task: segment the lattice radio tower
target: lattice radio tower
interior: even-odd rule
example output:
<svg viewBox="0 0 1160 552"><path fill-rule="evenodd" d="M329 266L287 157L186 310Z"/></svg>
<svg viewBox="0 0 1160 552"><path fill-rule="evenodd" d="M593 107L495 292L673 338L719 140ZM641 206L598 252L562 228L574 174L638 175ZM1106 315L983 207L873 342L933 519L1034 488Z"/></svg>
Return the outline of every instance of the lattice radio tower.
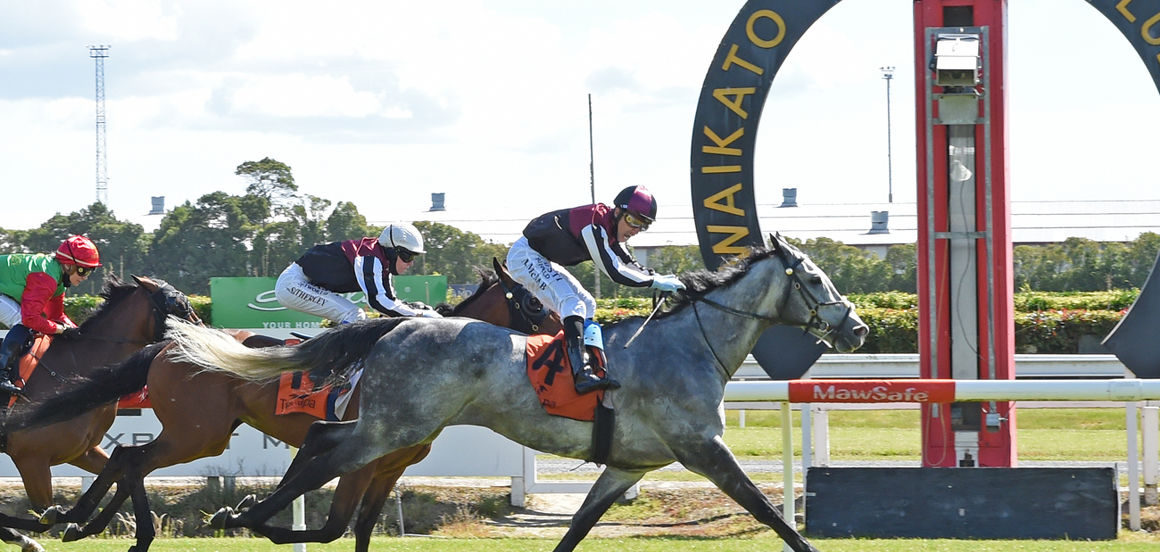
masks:
<svg viewBox="0 0 1160 552"><path fill-rule="evenodd" d="M95 90L96 112L96 201L103 204L107 204L107 191L108 179L107 174L105 96L104 73L104 59L108 57L109 45L91 45L90 50L90 56L95 62Z"/></svg>

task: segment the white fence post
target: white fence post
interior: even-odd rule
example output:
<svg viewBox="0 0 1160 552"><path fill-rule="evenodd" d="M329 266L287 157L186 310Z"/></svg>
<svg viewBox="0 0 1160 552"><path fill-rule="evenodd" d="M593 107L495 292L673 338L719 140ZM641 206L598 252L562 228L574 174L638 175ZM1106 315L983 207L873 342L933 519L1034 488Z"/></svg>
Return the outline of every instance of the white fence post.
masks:
<svg viewBox="0 0 1160 552"><path fill-rule="evenodd" d="M304 495L300 495L292 502L292 529L296 531L303 531L306 529L305 516L305 506ZM294 543L293 548L294 552L306 552L307 548L305 543ZM291 459L297 454L299 448L293 447L289 447Z"/></svg>
<svg viewBox="0 0 1160 552"><path fill-rule="evenodd" d="M1147 403L1142 409L1141 431L1142 435L1142 449L1144 492L1144 504L1151 505L1156 505L1160 500L1157 489L1158 471L1158 464L1160 453L1160 444L1158 444L1158 427L1160 420L1160 407Z"/></svg>
<svg viewBox="0 0 1160 552"><path fill-rule="evenodd" d="M1137 407L1137 403L1133 401L1126 404L1126 422L1128 465L1129 509L1129 526L1131 530L1137 531L1141 530L1139 489L1139 469Z"/></svg>
<svg viewBox="0 0 1160 552"><path fill-rule="evenodd" d="M814 446L814 459L812 465L821 466L830 466L830 447L828 437L828 409L823 405L811 403L811 408L814 412L813 420Z"/></svg>
<svg viewBox="0 0 1160 552"><path fill-rule="evenodd" d="M795 498L793 464L792 414L789 402L781 402L779 406L781 413L783 460L783 518L792 527L796 527L795 514ZM783 552L792 552L788 544L783 544Z"/></svg>

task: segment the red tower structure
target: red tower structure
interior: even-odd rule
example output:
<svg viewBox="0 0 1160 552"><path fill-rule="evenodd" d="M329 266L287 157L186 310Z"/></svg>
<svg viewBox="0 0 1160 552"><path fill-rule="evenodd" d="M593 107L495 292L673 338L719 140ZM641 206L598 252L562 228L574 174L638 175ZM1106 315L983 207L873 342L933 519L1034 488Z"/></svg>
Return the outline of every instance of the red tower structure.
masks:
<svg viewBox="0 0 1160 552"><path fill-rule="evenodd" d="M1006 141L1005 37L1006 0L914 0L917 130L918 296L920 308L919 343L922 378L979 379L1015 379L1014 354L1012 251ZM923 404L922 408L923 466L956 466L1011 467L1016 465L1015 410L1011 402Z"/></svg>

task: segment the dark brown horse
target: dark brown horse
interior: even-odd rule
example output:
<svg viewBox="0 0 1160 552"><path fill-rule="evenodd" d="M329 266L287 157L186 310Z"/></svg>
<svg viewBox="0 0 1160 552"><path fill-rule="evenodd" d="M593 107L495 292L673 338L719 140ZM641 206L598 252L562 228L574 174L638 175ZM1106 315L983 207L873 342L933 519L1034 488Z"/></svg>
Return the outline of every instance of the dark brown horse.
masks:
<svg viewBox="0 0 1160 552"><path fill-rule="evenodd" d="M39 359L37 368L28 379L24 390L28 402L19 401L8 414L18 418L33 406L54 396L74 378L89 379L102 372L102 365L121 361L144 346L162 339L168 315L176 315L191 321L198 321L186 297L164 281L133 276L134 283L121 282L116 276L109 276L100 294L105 301L98 311L80 326L80 332L76 337L56 338ZM19 471L31 504L38 512L52 504L51 466L67 463L96 474L103 469L109 456L99 445L115 417L116 402L86 411L83 415L42 427L4 430L5 450ZM0 515L2 527L41 532L49 527L35 518ZM3 531L0 536L6 542L19 543L26 551L39 549L30 540L12 531Z"/></svg>
<svg viewBox="0 0 1160 552"><path fill-rule="evenodd" d="M156 469L223 453L235 427L244 422L279 440L296 446L302 443L314 417L307 414L274 415L279 381L253 383L221 373L203 372L189 364L171 362L163 352L166 346L160 343L137 354L113 370L105 383L89 380L13 423L39 423L67 417L116 399L126 389L140 388L147 381L153 410L164 428L154 441L140 446L118 446L103 472L71 510L56 509L45 516L46 523L87 521L114 482L118 483L116 495L83 528L71 524L64 535L67 542L101 532L127 497L132 496L137 519L149 519L149 508L142 478ZM370 537L391 489L406 467L423 459L429 451L429 444L398 451L340 479L326 523L321 529L300 531L278 528L266 535L276 542L326 542L342 536L361 501L355 529L357 551L368 551ZM538 331L559 332L561 325L497 264L498 276L481 272L482 282L474 294L453 309L441 304L445 315L474 318L528 332ZM151 524L140 524L131 551L144 552L154 537ZM358 392L357 386L344 418L351 419L357 416ZM240 341L250 336L249 332L233 336Z"/></svg>

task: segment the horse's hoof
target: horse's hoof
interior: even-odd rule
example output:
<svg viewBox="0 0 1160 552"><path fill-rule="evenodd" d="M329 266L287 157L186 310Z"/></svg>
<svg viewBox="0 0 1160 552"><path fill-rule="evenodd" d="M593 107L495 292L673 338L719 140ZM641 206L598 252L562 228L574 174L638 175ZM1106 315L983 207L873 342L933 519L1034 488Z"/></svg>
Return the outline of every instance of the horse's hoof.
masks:
<svg viewBox="0 0 1160 552"><path fill-rule="evenodd" d="M55 525L59 516L64 513L62 507L54 505L47 508L39 515L39 523L43 525L50 526Z"/></svg>
<svg viewBox="0 0 1160 552"><path fill-rule="evenodd" d="M63 532L61 538L62 542L73 542L84 538L80 526L76 523L69 523Z"/></svg>
<svg viewBox="0 0 1160 552"><path fill-rule="evenodd" d="M210 528L219 530L226 529L228 520L233 514L233 509L229 507L223 507L212 515L208 523Z"/></svg>
<svg viewBox="0 0 1160 552"><path fill-rule="evenodd" d="M235 510L240 511L246 510L253 506L257 502L256 495L252 494L248 494L236 505Z"/></svg>

